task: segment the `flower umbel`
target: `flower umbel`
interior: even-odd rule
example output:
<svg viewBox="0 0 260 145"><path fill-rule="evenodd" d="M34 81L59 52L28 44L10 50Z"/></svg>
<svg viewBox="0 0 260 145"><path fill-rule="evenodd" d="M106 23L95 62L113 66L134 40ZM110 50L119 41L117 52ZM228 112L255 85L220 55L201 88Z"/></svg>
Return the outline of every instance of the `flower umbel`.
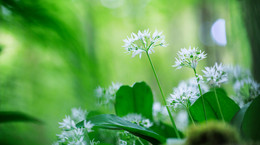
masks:
<svg viewBox="0 0 260 145"><path fill-rule="evenodd" d="M162 32L158 32L157 29L151 36L151 31L150 33L148 28L147 30L142 31L138 31L138 33L137 34L133 33L132 32L131 37L126 38L128 39L122 40L126 43L125 44L123 47L129 52L132 52L132 57L135 57L137 54L141 58L142 53L144 52L148 52L149 54L155 51L152 49L158 46L166 47L165 38L163 34L162 36Z"/></svg>
<svg viewBox="0 0 260 145"><path fill-rule="evenodd" d="M116 93L118 90L122 85L121 83L116 83L112 82L112 85L107 88L103 88L99 86L95 91L96 96L99 100L99 105L113 105L115 101Z"/></svg>
<svg viewBox="0 0 260 145"><path fill-rule="evenodd" d="M194 103L199 96L199 91L197 87L198 86L192 86L185 82L181 82L178 86L178 87L173 89L173 94L171 94L169 100L168 98L169 105L173 107L175 109L180 105L185 107L186 108L187 108Z"/></svg>
<svg viewBox="0 0 260 145"><path fill-rule="evenodd" d="M209 85L214 87L218 86L219 88L221 84L227 82L228 80L226 71L225 71L223 66L221 62L220 64L214 63L216 64L212 67L205 67L205 70L202 70L204 74L204 75L207 79L206 80Z"/></svg>
<svg viewBox="0 0 260 145"><path fill-rule="evenodd" d="M177 53L178 57L179 58L174 58L176 59L175 63L176 64L172 66L174 67L178 67L176 68L179 69L183 67L187 67L189 68L196 69L196 67L199 61L204 60L202 59L206 58L206 54L203 53L205 52L197 49L198 48L193 47L193 50L190 46L189 49L183 48Z"/></svg>
<svg viewBox="0 0 260 145"><path fill-rule="evenodd" d="M87 111L79 108L74 108L73 107L71 116L66 116L64 120L63 118L63 122L59 122L60 126L60 127L62 130L61 134L57 134L58 140L58 141L53 144L57 145L61 144L76 145L87 145L87 143L84 137L85 137L85 133L91 132L94 125L89 121L86 121L85 118L86 120ZM77 128L76 125L77 122L83 121L84 119L84 127Z"/></svg>

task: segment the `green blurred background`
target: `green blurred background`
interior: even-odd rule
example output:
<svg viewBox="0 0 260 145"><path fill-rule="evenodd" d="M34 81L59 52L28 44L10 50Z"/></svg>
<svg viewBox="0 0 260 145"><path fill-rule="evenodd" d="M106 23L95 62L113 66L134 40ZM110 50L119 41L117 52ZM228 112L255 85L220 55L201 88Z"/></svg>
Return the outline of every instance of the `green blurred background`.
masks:
<svg viewBox="0 0 260 145"><path fill-rule="evenodd" d="M180 48L194 46L206 51L208 58L200 64L198 70L207 65L213 65L216 61L234 65L238 64L253 71L256 79L260 83L259 72L259 56L260 39L259 35L260 7L259 1L249 0L129 0L0 0L0 111L20 111L36 117L43 121L43 125L28 123L10 123L0 124L0 144L11 145L43 145L50 144L56 140L56 134L60 132L58 124L66 114L70 114L71 107L79 107L94 111L96 101L94 95L94 89L98 86L107 87L113 82L119 82L130 85L138 81L145 81L152 87L155 96L159 96L159 91L150 67L145 55L140 59L137 57L133 58L125 52L123 40L133 32L146 29L163 31L169 46L165 48L155 48L155 53L151 57L157 70L164 91L168 95L172 92L172 88L182 81L192 76L192 72L187 69L176 70L170 66L174 64L176 53ZM217 23L215 30L213 27L219 19L221 23ZM213 35L213 29L218 35ZM155 99L161 101L159 97Z"/></svg>

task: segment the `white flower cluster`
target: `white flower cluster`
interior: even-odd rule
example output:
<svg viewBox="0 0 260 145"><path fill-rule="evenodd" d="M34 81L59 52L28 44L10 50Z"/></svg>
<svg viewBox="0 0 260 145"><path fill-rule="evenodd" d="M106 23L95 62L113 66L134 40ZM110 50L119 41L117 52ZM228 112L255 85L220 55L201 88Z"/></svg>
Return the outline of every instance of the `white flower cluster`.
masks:
<svg viewBox="0 0 260 145"><path fill-rule="evenodd" d="M207 83L211 86L216 87L216 86L220 87L220 85L228 81L228 76L221 62L220 64L214 63L216 64L212 67L205 67L205 70L202 70L204 74L204 75L206 78Z"/></svg>
<svg viewBox="0 0 260 145"><path fill-rule="evenodd" d="M121 83L114 83L113 81L111 86L110 86L106 89L99 86L95 91L96 96L99 100L99 104L102 105L109 105L114 104L116 96L116 93L118 90L122 85Z"/></svg>
<svg viewBox="0 0 260 145"><path fill-rule="evenodd" d="M123 117L123 119L131 122L138 125L143 127L150 128L153 124L150 120L143 117L142 115L134 113L131 113ZM138 139L138 137L132 134L127 131L122 131L118 132L119 141L118 141L120 145L131 144L135 144L137 139Z"/></svg>
<svg viewBox="0 0 260 145"><path fill-rule="evenodd" d="M153 115L154 119L158 121L160 120L164 120L168 119L168 113L166 107L167 106L162 106L161 103L157 102L153 103Z"/></svg>
<svg viewBox="0 0 260 145"><path fill-rule="evenodd" d="M124 119L138 125L143 127L150 128L153 124L150 120L143 117L142 115L134 113L131 113L127 115L122 118Z"/></svg>
<svg viewBox="0 0 260 145"><path fill-rule="evenodd" d="M173 89L173 94L170 94L170 97L168 98L169 106L171 106L175 109L180 105L185 107L186 108L187 108L194 103L199 96L199 91L198 87L193 85L189 84L188 83L183 81L184 82L179 82L181 83L177 87Z"/></svg>
<svg viewBox="0 0 260 145"><path fill-rule="evenodd" d="M132 57L136 56L137 54L141 58L142 53L144 52L148 52L149 54L155 51L152 49L158 46L166 47L165 38L163 34L162 36L162 32L158 32L157 29L151 36L151 31L150 33L148 28L147 30L142 31L138 31L138 33L137 34L133 33L132 32L131 37L127 37L127 39L123 40L125 44L123 47L129 52L132 52Z"/></svg>
<svg viewBox="0 0 260 145"><path fill-rule="evenodd" d="M236 82L234 85L234 89L236 93L239 97L242 97L245 103L251 100L260 95L260 84L254 81L253 79L249 77L250 78L245 78Z"/></svg>
<svg viewBox="0 0 260 145"><path fill-rule="evenodd" d="M87 143L84 137L85 133L91 132L94 125L89 121L86 121L86 119L87 111L83 110L79 108L78 109L74 108L72 110L72 115L70 116L66 116L64 120L63 118L63 122L59 122L59 128L63 129L62 130L61 134L57 134L58 140L58 141L53 144L59 145L57 144L79 145L86 145ZM80 128L78 128L76 127L76 123L77 123L84 120L84 127Z"/></svg>
<svg viewBox="0 0 260 145"><path fill-rule="evenodd" d="M204 54L204 51L198 50L198 49L194 47L193 50L190 46L189 49L183 48L177 53L178 57L179 58L174 58L176 59L175 63L176 64L172 66L174 67L178 67L176 68L179 69L183 67L187 67L189 68L196 69L198 62L204 59L205 57L206 59L206 54Z"/></svg>

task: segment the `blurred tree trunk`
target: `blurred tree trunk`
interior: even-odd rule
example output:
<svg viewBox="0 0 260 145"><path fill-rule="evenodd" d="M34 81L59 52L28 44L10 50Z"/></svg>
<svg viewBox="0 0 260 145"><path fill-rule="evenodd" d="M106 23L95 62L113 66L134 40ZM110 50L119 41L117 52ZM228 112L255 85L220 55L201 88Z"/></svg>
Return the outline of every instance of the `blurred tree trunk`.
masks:
<svg viewBox="0 0 260 145"><path fill-rule="evenodd" d="M253 64L252 63L253 69L253 75L257 82L260 82L260 40L260 1L258 0L243 0L241 3L243 14L244 19L251 47Z"/></svg>

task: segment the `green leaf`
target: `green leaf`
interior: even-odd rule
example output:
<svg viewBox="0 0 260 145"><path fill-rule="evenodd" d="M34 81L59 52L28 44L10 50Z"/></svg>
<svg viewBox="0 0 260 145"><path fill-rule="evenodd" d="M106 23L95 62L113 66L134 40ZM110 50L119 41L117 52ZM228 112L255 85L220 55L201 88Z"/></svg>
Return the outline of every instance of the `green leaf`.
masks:
<svg viewBox="0 0 260 145"><path fill-rule="evenodd" d="M162 136L164 136L166 138L177 138L177 136L175 132L173 127L160 121L161 122L154 123L153 126L149 129L151 129ZM183 134L180 130L179 133L181 136L182 139L183 135Z"/></svg>
<svg viewBox="0 0 260 145"><path fill-rule="evenodd" d="M246 138L255 140L256 141L260 141L260 117L259 113L260 109L260 96L259 96L253 100L251 104L248 108L244 116L244 117L241 128L243 136Z"/></svg>
<svg viewBox="0 0 260 145"><path fill-rule="evenodd" d="M240 108L232 99L227 96L226 92L222 89L217 89L216 91L219 101L220 105L223 115L225 121L230 122L231 120L234 116L240 109ZM205 102L205 106L208 120L217 120L215 119L221 120L221 117L216 100L215 93L212 91L204 94L203 95ZM202 122L205 121L205 120L202 103L202 99L200 96L200 98L196 100L194 104L190 107L190 111L192 115L194 120L198 122Z"/></svg>
<svg viewBox="0 0 260 145"><path fill-rule="evenodd" d="M0 114L0 123L13 122L29 122L42 123L41 121L33 117L20 112L5 111L1 111Z"/></svg>
<svg viewBox="0 0 260 145"><path fill-rule="evenodd" d="M153 96L151 89L145 82L137 82L139 83L135 83L133 87L127 86L123 86L117 91L116 96L115 110L117 115L122 117L130 113L135 113L140 114L145 117L149 119L153 120L152 116Z"/></svg>
<svg viewBox="0 0 260 145"><path fill-rule="evenodd" d="M117 130L125 130L131 133L148 141L152 143L153 144L158 144L163 143L167 140L166 139L158 134L151 130L137 125L123 119L115 115L111 114L101 114L103 115L98 115L87 119L97 127L101 128ZM78 122L77 127L82 127L84 126L84 122L83 121L79 123Z"/></svg>
<svg viewBox="0 0 260 145"><path fill-rule="evenodd" d="M251 103L250 101L249 103L245 104L236 114L231 121L231 124L234 126L242 133L241 131L241 127L244 117L245 114L247 110Z"/></svg>

